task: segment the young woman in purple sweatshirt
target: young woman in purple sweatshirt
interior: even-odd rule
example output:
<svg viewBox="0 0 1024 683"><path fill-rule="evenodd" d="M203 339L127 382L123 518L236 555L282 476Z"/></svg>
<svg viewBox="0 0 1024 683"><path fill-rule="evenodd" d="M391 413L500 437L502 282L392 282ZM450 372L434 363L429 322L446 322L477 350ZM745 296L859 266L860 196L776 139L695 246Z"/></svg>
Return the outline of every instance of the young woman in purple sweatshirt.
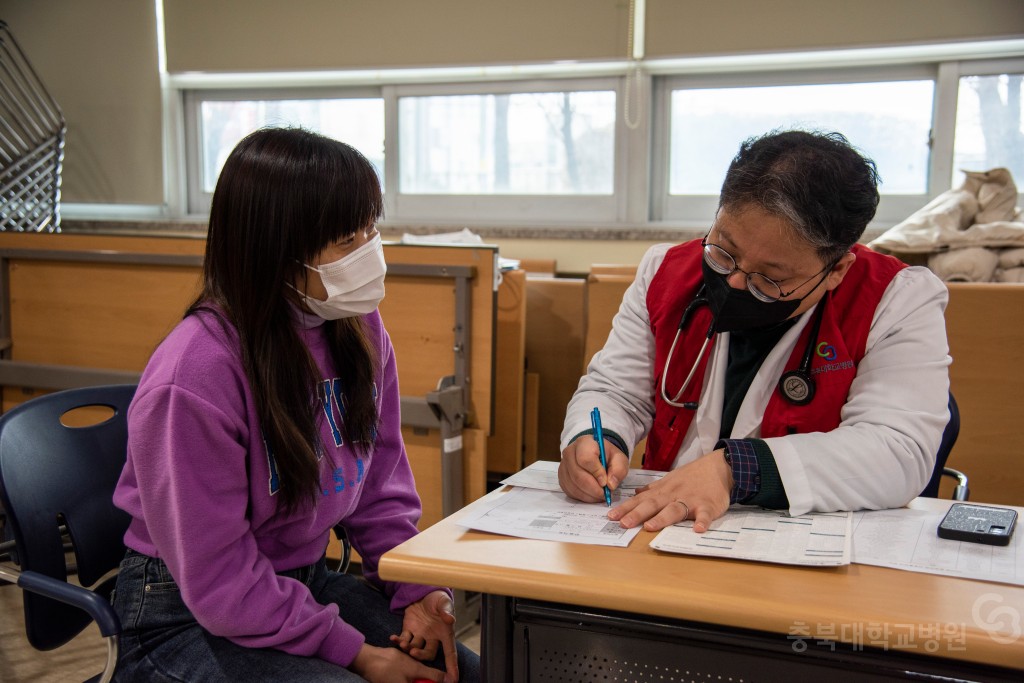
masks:
<svg viewBox="0 0 1024 683"><path fill-rule="evenodd" d="M348 681L477 680L477 656L454 641L451 591L436 587L381 581L376 572L380 555L414 535L421 508L400 432L399 393L394 351L377 309L386 269L376 222L382 212L381 190L374 168L358 151L338 141L299 129L262 129L243 139L227 159L213 196L201 293L150 359L129 412L129 454L113 500L132 517L113 601L124 627L118 679L154 681ZM342 523L362 561L362 578L330 571L323 560L331 528Z"/></svg>

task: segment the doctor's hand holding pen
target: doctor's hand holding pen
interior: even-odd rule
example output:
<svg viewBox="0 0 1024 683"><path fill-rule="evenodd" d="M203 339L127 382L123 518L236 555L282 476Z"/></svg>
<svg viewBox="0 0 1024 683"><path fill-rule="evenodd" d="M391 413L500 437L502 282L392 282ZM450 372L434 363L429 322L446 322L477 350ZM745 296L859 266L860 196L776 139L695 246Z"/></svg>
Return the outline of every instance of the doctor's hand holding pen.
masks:
<svg viewBox="0 0 1024 683"><path fill-rule="evenodd" d="M642 523L646 531L657 531L687 519L694 519L694 531L701 533L707 530L712 522L727 512L734 483L732 469L725 459L723 450L719 449L669 472L653 484L638 489L635 496L627 498L608 512L608 518L629 529ZM598 445L593 436L586 434L579 437L563 450L558 471L559 484L564 492L572 498L586 502L600 502L604 500L604 485L615 491L628 473L629 463L627 456L608 440L604 440L608 469L602 467Z"/></svg>
<svg viewBox="0 0 1024 683"><path fill-rule="evenodd" d="M572 442L562 451L558 474L559 483L563 491L572 498L586 502L605 502L605 485L611 491L616 490L629 472L629 458L608 439L604 439L604 446L607 469L602 465L600 449L594 435L584 434Z"/></svg>

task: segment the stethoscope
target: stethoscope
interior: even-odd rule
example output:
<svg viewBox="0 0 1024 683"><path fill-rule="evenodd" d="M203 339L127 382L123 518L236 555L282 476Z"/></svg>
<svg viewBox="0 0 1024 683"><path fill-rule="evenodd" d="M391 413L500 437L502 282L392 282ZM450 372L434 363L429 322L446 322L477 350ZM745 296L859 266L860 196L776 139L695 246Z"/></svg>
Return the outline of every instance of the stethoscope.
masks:
<svg viewBox="0 0 1024 683"><path fill-rule="evenodd" d="M805 405L813 400L816 386L810 371L827 296L819 302L806 348L799 368L784 373L778 383L778 389L784 398L795 405ZM689 386L715 333L715 319L710 323L703 343L695 361L678 392L670 399L666 387L667 375L676 346L682 331L698 306L707 305L706 285L702 285L696 296L684 310L676 333L667 356L661 379L661 396L666 403L674 407L696 410L698 402L677 402Z"/></svg>

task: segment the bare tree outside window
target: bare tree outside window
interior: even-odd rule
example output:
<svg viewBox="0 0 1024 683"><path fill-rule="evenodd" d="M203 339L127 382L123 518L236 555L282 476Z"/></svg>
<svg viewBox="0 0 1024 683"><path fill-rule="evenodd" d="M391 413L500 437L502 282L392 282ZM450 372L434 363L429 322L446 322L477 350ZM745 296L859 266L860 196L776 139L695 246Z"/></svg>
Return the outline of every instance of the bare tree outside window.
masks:
<svg viewBox="0 0 1024 683"><path fill-rule="evenodd" d="M611 195L614 183L615 93L611 91L570 91L560 92L401 97L399 101L400 169L400 191L408 194L527 195Z"/></svg>
<svg viewBox="0 0 1024 683"><path fill-rule="evenodd" d="M288 127L302 127L350 144L362 152L375 167L382 182L384 178L384 104L382 98L343 98L339 99L263 100L247 100L209 101L201 103L201 174L203 192L212 192L225 160L238 141L252 131L265 126Z"/></svg>
<svg viewBox="0 0 1024 683"><path fill-rule="evenodd" d="M981 171L1002 167L1009 169L1019 187L1024 187L1024 119L1021 108L1021 98L1024 87L1024 74L1002 74L991 76L972 76L961 78L960 82L954 148L954 186L963 180L962 170Z"/></svg>
<svg viewBox="0 0 1024 683"><path fill-rule="evenodd" d="M934 83L929 80L852 83L681 89L673 90L671 96L670 162L669 189L672 195L717 194L729 162L742 139L778 128L839 131L877 163L882 182L880 192L884 195L913 195L926 193Z"/></svg>

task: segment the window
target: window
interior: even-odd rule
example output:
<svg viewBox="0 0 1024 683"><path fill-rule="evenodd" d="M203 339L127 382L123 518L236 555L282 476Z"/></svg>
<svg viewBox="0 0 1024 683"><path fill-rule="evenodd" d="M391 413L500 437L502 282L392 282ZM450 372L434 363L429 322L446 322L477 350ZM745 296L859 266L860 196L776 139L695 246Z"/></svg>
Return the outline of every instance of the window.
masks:
<svg viewBox="0 0 1024 683"><path fill-rule="evenodd" d="M400 162L400 192L414 194L612 195L614 188L615 94L610 91L587 91L443 96L403 97L399 100Z"/></svg>
<svg viewBox="0 0 1024 683"><path fill-rule="evenodd" d="M378 169L385 191L386 216L391 220L485 221L506 218L513 222L533 219L614 222L619 214L617 151L621 138L617 124L617 80L531 82L508 85L387 86L371 90L353 88L336 91L189 91L185 97L188 194L189 212L206 213L222 164L236 143L247 133L264 125L299 125L347 142L363 152Z"/></svg>
<svg viewBox="0 0 1024 683"><path fill-rule="evenodd" d="M797 128L839 131L875 161L882 174L881 194L924 194L927 189L928 153L933 83L929 81L902 81L898 82L753 87L748 88L676 90L672 94L670 194L717 194L729 163L743 139L777 128Z"/></svg>
<svg viewBox="0 0 1024 683"><path fill-rule="evenodd" d="M405 220L494 222L563 221L615 222L619 216L623 173L618 162L622 135L617 115L618 79L584 79L481 84L404 86L385 88L385 98L393 102L396 143L387 149L395 159L388 185L399 189L388 197L388 216Z"/></svg>
<svg viewBox="0 0 1024 683"><path fill-rule="evenodd" d="M964 178L962 170L982 171L1000 167L1008 168L1020 191L1024 193L1024 111L1021 107L1021 100L1024 93L1024 72L962 76L959 80L954 146L952 186L959 186Z"/></svg>
<svg viewBox="0 0 1024 683"><path fill-rule="evenodd" d="M849 51L715 59L649 61L629 89L636 127L625 123L626 65L613 77L576 65L522 76L518 67L479 74L423 69L341 75L338 80L316 80L305 88L288 87L280 75L232 90L222 76L204 83L202 75L176 77L184 93L185 165L189 213L205 213L223 161L241 136L262 125L300 125L350 143L364 153L378 169L385 189L385 219L392 224L456 227L587 226L706 228L713 217L724 172L742 140L778 128L838 130L878 164L882 198L873 228L884 228L904 219L936 195L963 182L961 171L1007 167L1024 191L1023 41L981 44L975 57L961 45L932 46L927 50Z"/></svg>
<svg viewBox="0 0 1024 683"><path fill-rule="evenodd" d="M193 213L206 212L220 172L227 157L239 140L252 131L265 126L294 126L313 130L351 145L364 154L377 170L383 183L384 175L384 100L380 97L355 96L291 97L281 95L274 97L243 93L220 94L203 92L201 97L193 93L192 115L189 119L194 124L186 129L188 148L189 211Z"/></svg>
<svg viewBox="0 0 1024 683"><path fill-rule="evenodd" d="M669 142L665 218L689 220L709 220L717 203L717 196L730 162L744 139L776 129L834 130L843 133L850 142L875 161L881 178L880 193L883 198L878 215L895 218L909 214L913 209L907 198L920 207L929 191L930 147L935 83L933 78L911 78L816 82L829 78L842 79L843 73L803 75L810 82L713 86L714 81L689 83L683 79L667 80L667 135Z"/></svg>

